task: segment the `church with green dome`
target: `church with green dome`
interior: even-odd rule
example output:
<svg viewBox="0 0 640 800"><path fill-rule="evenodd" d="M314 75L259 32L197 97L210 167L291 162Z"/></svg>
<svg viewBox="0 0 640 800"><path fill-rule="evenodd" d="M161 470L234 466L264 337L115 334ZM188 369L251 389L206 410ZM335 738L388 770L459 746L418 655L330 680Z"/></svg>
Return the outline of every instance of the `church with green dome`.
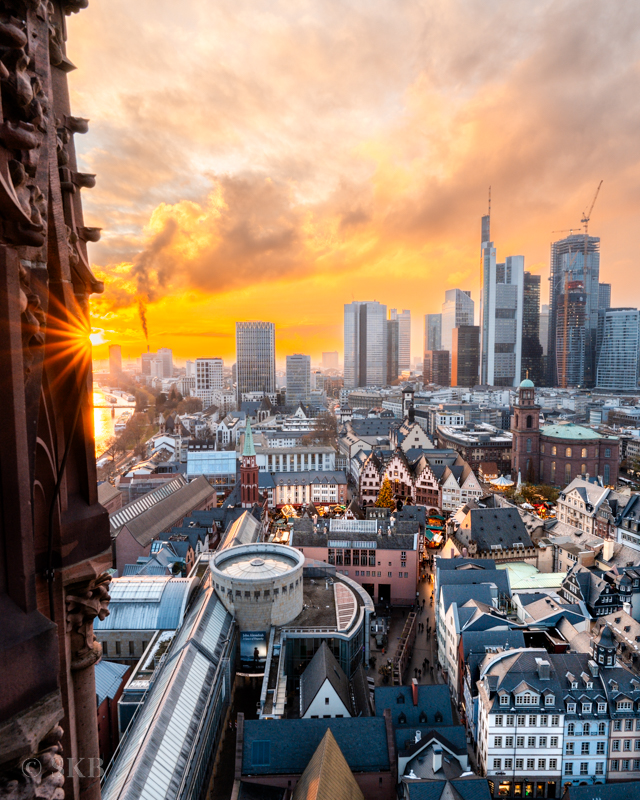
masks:
<svg viewBox="0 0 640 800"><path fill-rule="evenodd" d="M511 419L512 447L512 478L528 482L564 486L580 475L600 476L605 486L615 486L618 478L620 440L616 437L603 435L590 428L572 423L558 422L540 427L540 407L535 402L535 386L531 380L525 379L520 384Z"/></svg>

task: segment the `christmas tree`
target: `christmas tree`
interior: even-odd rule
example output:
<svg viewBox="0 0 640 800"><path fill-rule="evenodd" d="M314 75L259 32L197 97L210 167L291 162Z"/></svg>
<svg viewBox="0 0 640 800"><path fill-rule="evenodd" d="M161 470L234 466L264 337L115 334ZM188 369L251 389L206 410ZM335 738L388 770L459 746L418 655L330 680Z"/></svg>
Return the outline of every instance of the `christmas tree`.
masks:
<svg viewBox="0 0 640 800"><path fill-rule="evenodd" d="M382 485L377 499L374 506L380 507L391 508L391 509L395 508L395 503L390 482L386 477Z"/></svg>

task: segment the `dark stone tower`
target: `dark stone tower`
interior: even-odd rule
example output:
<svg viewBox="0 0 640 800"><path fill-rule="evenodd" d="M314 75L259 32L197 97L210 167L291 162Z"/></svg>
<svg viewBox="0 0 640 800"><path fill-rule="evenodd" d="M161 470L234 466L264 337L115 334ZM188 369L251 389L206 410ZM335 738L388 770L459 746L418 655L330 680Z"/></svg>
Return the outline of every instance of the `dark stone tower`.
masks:
<svg viewBox="0 0 640 800"><path fill-rule="evenodd" d="M609 626L605 624L602 629L600 635L593 641L593 657L597 664L604 667L616 666L616 657L617 643L613 634Z"/></svg>
<svg viewBox="0 0 640 800"><path fill-rule="evenodd" d="M512 468L512 480L517 480L519 473L523 482L537 483L539 478L540 439L539 420L540 407L535 404L535 394L533 381L526 379L521 382L518 391L518 400L514 407L514 412L511 418L511 430L513 437L511 462Z"/></svg>
<svg viewBox="0 0 640 800"><path fill-rule="evenodd" d="M251 508L254 504L259 502L259 493L258 486L259 470L256 460L256 455L250 423L247 417L243 452L242 456L240 472L241 478L241 500L243 508Z"/></svg>
<svg viewBox="0 0 640 800"><path fill-rule="evenodd" d="M88 132L88 120L72 115L66 75L75 68L66 55L66 16L84 9L88 0L4 0L0 5L0 98L2 117L0 137L0 372L3 390L3 423L0 429L0 784L2 798L66 797L76 800L100 800L99 755L94 667L103 652L93 633L93 620L108 615L111 550L108 514L98 501L93 427L89 297L104 288L91 272L86 243L99 241L100 230L84 225L81 194L95 185L95 176L78 171L73 137ZM76 763L90 769L66 769Z"/></svg>

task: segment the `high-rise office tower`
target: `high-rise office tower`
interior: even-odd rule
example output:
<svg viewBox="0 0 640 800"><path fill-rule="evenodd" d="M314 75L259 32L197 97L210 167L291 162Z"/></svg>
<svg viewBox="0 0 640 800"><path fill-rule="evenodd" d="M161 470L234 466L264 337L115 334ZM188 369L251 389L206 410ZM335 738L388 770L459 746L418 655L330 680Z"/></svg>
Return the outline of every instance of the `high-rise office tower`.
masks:
<svg viewBox="0 0 640 800"><path fill-rule="evenodd" d="M223 387L223 369L224 363L222 358L197 358L195 362L195 396L201 399L205 409L213 404L212 396L213 392Z"/></svg>
<svg viewBox="0 0 640 800"><path fill-rule="evenodd" d="M598 309L607 309L611 307L611 283L599 283L598 290Z"/></svg>
<svg viewBox="0 0 640 800"><path fill-rule="evenodd" d="M480 345L480 326L461 326L453 329L451 360L451 386L472 387L478 383L479 379Z"/></svg>
<svg viewBox="0 0 640 800"><path fill-rule="evenodd" d="M452 344L452 332L455 327L468 326L473 326L474 322L474 302L471 298L471 292L458 289L452 289L445 292L445 301L442 306L441 321L441 350L447 350L451 354Z"/></svg>
<svg viewBox="0 0 640 800"><path fill-rule="evenodd" d="M524 272L523 306L521 379L529 378L536 386L540 386L543 381L542 363L543 350L540 340L540 288L541 280L539 275L535 275L529 272Z"/></svg>
<svg viewBox="0 0 640 800"><path fill-rule="evenodd" d="M543 356L546 357L548 352L549 316L549 305L542 303L540 312L539 335L540 344L541 344L543 352Z"/></svg>
<svg viewBox="0 0 640 800"><path fill-rule="evenodd" d="M496 248L490 238L490 220L487 214L482 220L482 278L480 316L481 342L481 383L498 386L518 386L521 380L524 272L524 256L508 256L504 263L496 263Z"/></svg>
<svg viewBox="0 0 640 800"><path fill-rule="evenodd" d="M292 405L299 402L308 403L310 398L311 384L311 359L309 355L297 354L286 356L286 399L287 405Z"/></svg>
<svg viewBox="0 0 640 800"><path fill-rule="evenodd" d="M331 369L337 370L339 367L339 360L337 351L332 351L328 352L322 352L322 368L326 370Z"/></svg>
<svg viewBox="0 0 640 800"><path fill-rule="evenodd" d="M143 376L149 376L152 374L151 367L151 362L157 358L157 353L148 351L142 354L140 358L141 364L141 372Z"/></svg>
<svg viewBox="0 0 640 800"><path fill-rule="evenodd" d="M547 364L549 385L564 387L571 386L589 388L595 385L595 364L596 336L600 295L599 280L600 238L580 234L574 234L552 244L551 257L549 330Z"/></svg>
<svg viewBox="0 0 640 800"><path fill-rule="evenodd" d="M109 345L109 369L111 377L117 379L121 376L122 370L122 366L121 345Z"/></svg>
<svg viewBox="0 0 640 800"><path fill-rule="evenodd" d="M424 355L423 368L423 383L428 384L435 384L441 386L450 386L450 352L446 350L432 351L427 350Z"/></svg>
<svg viewBox="0 0 640 800"><path fill-rule="evenodd" d="M392 384L398 378L399 372L399 320L391 318L387 322L387 383Z"/></svg>
<svg viewBox="0 0 640 800"><path fill-rule="evenodd" d="M399 354L398 366L400 371L405 370L409 370L411 366L411 314L410 310L403 310L400 312L396 309L390 309L390 319L399 321L399 342L398 346Z"/></svg>
<svg viewBox="0 0 640 800"><path fill-rule="evenodd" d="M441 350L441 334L442 316L441 312L436 314L429 314L425 315L425 322L424 345L423 351L430 350Z"/></svg>
<svg viewBox="0 0 640 800"><path fill-rule="evenodd" d="M185 377L190 378L195 378L195 365L194 361L190 360L186 360L185 365Z"/></svg>
<svg viewBox="0 0 640 800"><path fill-rule="evenodd" d="M239 405L242 401L242 394L250 392L261 392L271 393L276 391L275 358L275 324L268 322L258 321L236 322L236 352L237 400Z"/></svg>
<svg viewBox="0 0 640 800"><path fill-rule="evenodd" d="M173 375L173 369L172 350L169 348L159 348L157 352L157 357L161 358L163 365L163 378L171 378Z"/></svg>
<svg viewBox="0 0 640 800"><path fill-rule="evenodd" d="M353 388L363 386L385 386L387 382L387 306L378 302L355 302L344 305L344 388Z"/></svg>
<svg viewBox="0 0 640 800"><path fill-rule="evenodd" d="M627 308L599 309L598 316L597 341L597 388L612 391L637 391L638 381L638 365L640 342L640 313L637 309Z"/></svg>

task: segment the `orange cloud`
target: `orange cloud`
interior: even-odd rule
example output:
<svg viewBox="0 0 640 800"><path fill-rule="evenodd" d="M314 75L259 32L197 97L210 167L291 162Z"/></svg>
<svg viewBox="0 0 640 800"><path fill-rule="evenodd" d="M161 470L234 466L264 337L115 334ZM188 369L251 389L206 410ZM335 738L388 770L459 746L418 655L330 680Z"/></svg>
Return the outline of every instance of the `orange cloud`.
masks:
<svg viewBox="0 0 640 800"><path fill-rule="evenodd" d="M635 258L640 243L637 132L640 122L637 55L640 8L623 0L525 4L491 0L478 4L447 0L350 4L333 0L311 3L186 0L180 11L145 0L113 0L70 18L71 57L80 69L70 75L74 112L92 118L90 134L78 142L83 167L98 174L98 188L83 195L88 222L104 228L103 240L90 253L107 290L93 301L94 326L134 356L145 347L135 305L138 295L147 298L151 344L172 346L180 356L219 355L234 359L234 320L256 318L276 321L279 353L341 349L342 305L352 299L377 299L391 306L413 310L414 356L422 351L422 314L439 310L444 290L456 284L479 295L479 217L485 211L487 187L494 189L492 229L499 256L522 252L527 267L546 276L552 230L577 226L600 178L605 179L590 231L602 237L601 279L612 281L614 303L640 304Z"/></svg>

